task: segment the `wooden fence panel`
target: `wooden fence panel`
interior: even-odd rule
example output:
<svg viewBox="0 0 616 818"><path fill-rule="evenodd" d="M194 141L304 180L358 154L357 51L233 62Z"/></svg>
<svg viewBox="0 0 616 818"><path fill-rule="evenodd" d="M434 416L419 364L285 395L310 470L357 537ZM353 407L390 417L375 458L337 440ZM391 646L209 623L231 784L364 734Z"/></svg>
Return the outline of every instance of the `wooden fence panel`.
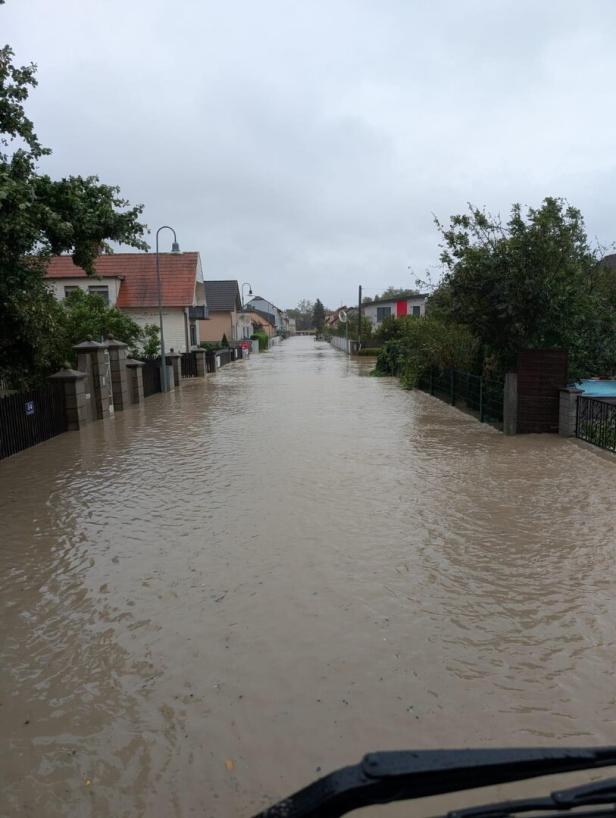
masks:
<svg viewBox="0 0 616 818"><path fill-rule="evenodd" d="M517 433L558 433L559 419L559 389L567 385L567 351L559 349L524 350L518 354L517 373L518 406L517 425Z"/></svg>

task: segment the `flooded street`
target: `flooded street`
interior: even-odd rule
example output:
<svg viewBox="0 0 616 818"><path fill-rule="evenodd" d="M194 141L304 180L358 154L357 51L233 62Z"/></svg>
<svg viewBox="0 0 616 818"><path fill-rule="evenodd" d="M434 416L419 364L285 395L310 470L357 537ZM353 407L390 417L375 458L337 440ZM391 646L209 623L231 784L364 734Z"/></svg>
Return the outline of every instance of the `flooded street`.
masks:
<svg viewBox="0 0 616 818"><path fill-rule="evenodd" d="M404 392L394 380L366 377L370 367L309 338L294 338L260 356L228 366L206 381L196 379L171 396L157 395L103 423L60 436L0 463L1 561L1 816L96 817L247 816L335 767L354 762L369 750L442 746L616 743L614 674L616 603L615 462L554 436L507 437L422 392Z"/></svg>

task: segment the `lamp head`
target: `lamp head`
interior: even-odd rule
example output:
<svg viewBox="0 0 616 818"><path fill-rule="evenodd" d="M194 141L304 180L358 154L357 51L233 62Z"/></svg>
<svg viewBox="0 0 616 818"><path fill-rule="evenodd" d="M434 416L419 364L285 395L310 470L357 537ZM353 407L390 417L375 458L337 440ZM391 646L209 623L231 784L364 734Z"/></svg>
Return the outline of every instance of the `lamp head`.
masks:
<svg viewBox="0 0 616 818"><path fill-rule="evenodd" d="M180 251L179 243L177 241L173 241L172 245L171 252L175 254L179 253Z"/></svg>

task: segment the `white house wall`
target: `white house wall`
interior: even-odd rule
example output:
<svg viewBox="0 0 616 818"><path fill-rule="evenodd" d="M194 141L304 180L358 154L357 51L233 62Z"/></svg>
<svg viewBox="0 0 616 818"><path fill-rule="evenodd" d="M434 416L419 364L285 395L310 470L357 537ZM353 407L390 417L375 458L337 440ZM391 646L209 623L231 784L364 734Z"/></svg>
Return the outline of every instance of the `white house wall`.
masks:
<svg viewBox="0 0 616 818"><path fill-rule="evenodd" d="M107 286L109 290L109 302L110 306L115 306L121 284L121 280L117 278L101 278L93 277L89 278L80 277L74 278L47 279L47 283L50 288L52 293L57 300L62 301L65 297L65 287L77 287L88 293L88 288L92 286Z"/></svg>
<svg viewBox="0 0 616 818"><path fill-rule="evenodd" d="M385 307L389 307L391 311L391 316L396 317L396 307L398 300L391 300L370 304L362 305L362 311L366 318L370 320L373 326L379 326L379 322L377 322L377 308ZM419 297L412 297L407 299L407 315L412 315L413 307L419 307L421 316L425 315L425 309L426 299Z"/></svg>
<svg viewBox="0 0 616 818"><path fill-rule="evenodd" d="M172 349L176 352L187 352L184 310L180 308L163 308L163 321L165 348L167 352ZM159 316L158 309L143 309L123 308L122 312L130 316L139 326L143 327L147 324L159 325ZM199 343L198 328L199 322L196 322L197 328L197 343Z"/></svg>

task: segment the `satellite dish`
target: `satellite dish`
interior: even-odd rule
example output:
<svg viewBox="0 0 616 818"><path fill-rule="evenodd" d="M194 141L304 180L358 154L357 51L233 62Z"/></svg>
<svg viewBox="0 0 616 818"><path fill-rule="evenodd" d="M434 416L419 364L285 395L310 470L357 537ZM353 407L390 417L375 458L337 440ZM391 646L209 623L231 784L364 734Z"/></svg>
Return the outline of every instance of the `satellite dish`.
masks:
<svg viewBox="0 0 616 818"><path fill-rule="evenodd" d="M340 310L338 314L338 318L341 323L345 323L348 321L348 317L346 311L344 310Z"/></svg>

